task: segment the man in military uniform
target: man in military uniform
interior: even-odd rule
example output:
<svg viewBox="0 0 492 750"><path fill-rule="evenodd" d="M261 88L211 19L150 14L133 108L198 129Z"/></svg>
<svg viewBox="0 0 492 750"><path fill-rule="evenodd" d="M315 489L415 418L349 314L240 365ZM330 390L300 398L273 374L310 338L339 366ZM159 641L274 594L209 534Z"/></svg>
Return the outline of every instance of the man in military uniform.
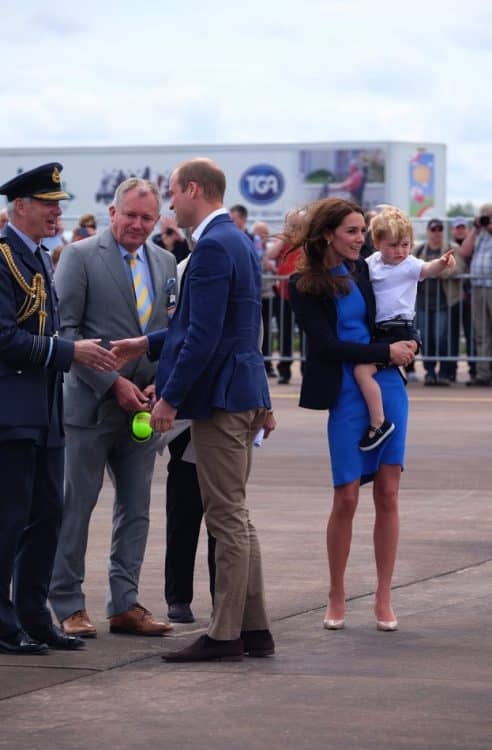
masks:
<svg viewBox="0 0 492 750"><path fill-rule="evenodd" d="M0 187L0 195L7 195L9 221L0 240L0 447L0 474L2 478L0 507L0 653L40 654L50 649L78 649L84 646L82 639L68 636L54 625L46 603L61 520L63 499L64 437L62 422L62 371L68 371L74 361L101 371L114 369L114 357L94 339L74 342L58 337L58 310L49 257L40 244L41 238L56 233L57 217L62 213L58 202L69 197L61 188L61 164L49 163L18 175Z"/></svg>

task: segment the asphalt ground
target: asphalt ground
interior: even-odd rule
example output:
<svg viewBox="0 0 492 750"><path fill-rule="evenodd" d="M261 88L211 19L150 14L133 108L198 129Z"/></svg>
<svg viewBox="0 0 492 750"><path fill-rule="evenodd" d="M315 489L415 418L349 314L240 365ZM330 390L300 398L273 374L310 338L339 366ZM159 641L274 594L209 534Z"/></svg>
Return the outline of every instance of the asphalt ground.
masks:
<svg viewBox="0 0 492 750"><path fill-rule="evenodd" d="M326 414L297 408L299 375L287 386L271 385L279 428L255 453L248 500L262 546L267 597L277 649L275 657L232 663L168 665L159 658L162 651L182 647L205 629L210 611L204 532L201 539L196 568L195 625L177 625L172 635L162 639L109 634L104 608L113 491L107 481L93 517L87 561L87 608L99 631L84 652L53 652L41 657L0 656L0 747L10 750L91 750L102 747L240 750L305 748L316 750L490 749L492 745L492 516L492 388L468 388L461 382L449 388L426 388L420 383L409 385L410 413L406 465L401 484L401 539L394 581L394 604L400 626L396 633L377 632L373 612L375 577L372 544L373 510L370 487L362 488L347 575L347 627L341 632L326 631L321 628L327 592L325 528L332 492L326 437ZM158 459L153 485L150 536L141 578L140 601L160 619L167 613L163 599L164 495L166 455Z"/></svg>

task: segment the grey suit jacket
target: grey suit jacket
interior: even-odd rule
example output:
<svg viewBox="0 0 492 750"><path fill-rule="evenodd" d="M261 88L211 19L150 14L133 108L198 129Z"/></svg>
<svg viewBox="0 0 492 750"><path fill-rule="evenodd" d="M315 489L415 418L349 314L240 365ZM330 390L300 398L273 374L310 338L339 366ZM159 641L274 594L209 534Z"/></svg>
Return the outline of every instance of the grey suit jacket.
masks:
<svg viewBox="0 0 492 750"><path fill-rule="evenodd" d="M110 229L106 229L102 233L68 246L64 249L55 273L55 286L60 299L61 336L73 340L85 338L101 338L104 346L111 340L142 335L136 305L133 287L119 250ZM79 426L94 426L119 407L112 395L111 386L120 373L142 389L154 381L156 365L145 355L124 366L120 372L98 373L84 366L74 363L64 382L64 423ZM169 278L177 278L176 261L173 255L148 240L145 244L155 294L151 316L145 333L167 328L169 293L165 286Z"/></svg>

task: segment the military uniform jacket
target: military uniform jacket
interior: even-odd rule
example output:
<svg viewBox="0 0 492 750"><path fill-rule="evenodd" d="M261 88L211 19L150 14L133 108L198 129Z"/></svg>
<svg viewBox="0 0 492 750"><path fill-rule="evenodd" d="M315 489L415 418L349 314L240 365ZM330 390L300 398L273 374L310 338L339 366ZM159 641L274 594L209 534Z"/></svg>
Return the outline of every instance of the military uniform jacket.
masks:
<svg viewBox="0 0 492 750"><path fill-rule="evenodd" d="M72 342L57 337L59 323L57 298L52 279L52 272L49 257L44 257L40 261L12 229L8 226L0 242L9 248L13 264L8 263L4 254L0 253L0 440L32 439L51 446L63 445L62 408L62 380L61 371L69 371L73 358L74 346ZM32 286L35 274L42 274L47 297L45 305L46 317L43 329L41 333L39 311L34 313L22 321L18 321L20 311L26 303L27 294L21 283Z"/></svg>

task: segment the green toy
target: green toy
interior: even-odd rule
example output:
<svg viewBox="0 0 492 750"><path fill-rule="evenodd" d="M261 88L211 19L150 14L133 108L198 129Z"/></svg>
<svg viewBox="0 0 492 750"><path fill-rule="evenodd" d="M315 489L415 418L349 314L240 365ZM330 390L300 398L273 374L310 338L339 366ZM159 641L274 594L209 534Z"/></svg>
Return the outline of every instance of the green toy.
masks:
<svg viewBox="0 0 492 750"><path fill-rule="evenodd" d="M134 440L138 442L145 442L153 436L153 429L150 423L151 414L147 411L141 411L133 414L131 421L131 435Z"/></svg>

